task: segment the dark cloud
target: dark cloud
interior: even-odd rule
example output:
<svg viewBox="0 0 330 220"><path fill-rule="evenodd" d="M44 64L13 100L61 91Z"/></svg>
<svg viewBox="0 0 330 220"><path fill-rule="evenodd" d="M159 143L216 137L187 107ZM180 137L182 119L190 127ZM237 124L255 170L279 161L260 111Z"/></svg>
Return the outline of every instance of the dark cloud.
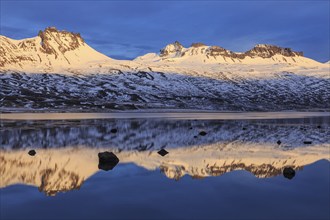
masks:
<svg viewBox="0 0 330 220"><path fill-rule="evenodd" d="M49 26L54 26L58 28L80 33L90 45L101 52L111 56L132 58L148 52L157 52L164 46L177 40L188 47L192 42L203 42L209 45L219 45L234 51L246 51L258 43L269 43L304 51L306 56L323 62L329 60L329 1L189 1L104 1L1 1L1 34L14 38L34 37L39 30Z"/></svg>

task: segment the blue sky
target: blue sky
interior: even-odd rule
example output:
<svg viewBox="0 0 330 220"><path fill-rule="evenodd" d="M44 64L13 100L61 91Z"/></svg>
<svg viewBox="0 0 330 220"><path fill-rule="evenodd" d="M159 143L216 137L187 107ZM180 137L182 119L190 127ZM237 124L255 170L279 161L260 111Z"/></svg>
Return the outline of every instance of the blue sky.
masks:
<svg viewBox="0 0 330 220"><path fill-rule="evenodd" d="M261 43L273 44L285 47L290 47L298 51L304 51L306 56L322 62L330 60L329 41L329 16L330 4L329 0L253 1L222 1L113 1L80 1L76 0L72 1L23 1L1 0L1 34L16 39L36 36L38 31L50 26L75 32L79 32L88 44L97 50L113 58L128 59L150 52L157 52L167 44L177 40L185 46L189 46L192 42L202 42L208 45L218 45L237 52L245 51L251 48L256 44Z"/></svg>

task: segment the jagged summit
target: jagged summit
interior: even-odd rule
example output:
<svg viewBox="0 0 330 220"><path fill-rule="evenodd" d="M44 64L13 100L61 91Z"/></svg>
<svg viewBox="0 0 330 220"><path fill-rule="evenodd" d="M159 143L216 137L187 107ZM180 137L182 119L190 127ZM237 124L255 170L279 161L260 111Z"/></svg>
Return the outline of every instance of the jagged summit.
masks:
<svg viewBox="0 0 330 220"><path fill-rule="evenodd" d="M298 52L294 51L290 48L285 48L273 45L265 44L258 44L250 50L244 53L247 56L252 56L250 57L258 56L264 58L269 58L275 55L282 55L288 57L290 57L303 56L303 52Z"/></svg>
<svg viewBox="0 0 330 220"><path fill-rule="evenodd" d="M160 51L160 57L162 57L174 55L174 56L179 55L182 51L182 50L184 47L177 41L173 42L175 43L169 44L162 49Z"/></svg>
<svg viewBox="0 0 330 220"><path fill-rule="evenodd" d="M0 36L0 53L1 57L0 64L0 70L17 70L29 72L56 72L76 67L100 60L111 60L108 57L96 51L87 45L79 33L74 33L62 30L63 31L58 30L54 27L48 27L43 31L39 31L38 36L31 38L19 40L10 39L4 36Z"/></svg>
<svg viewBox="0 0 330 220"><path fill-rule="evenodd" d="M58 30L54 27L48 27L43 31L39 31L38 35L41 39L42 52L49 54L53 54L57 57L58 56L57 51L57 49L63 54L68 51L71 51L85 45L85 43L83 39L80 34L81 33L77 33L69 32L64 30L60 31ZM56 47L58 48L53 48Z"/></svg>

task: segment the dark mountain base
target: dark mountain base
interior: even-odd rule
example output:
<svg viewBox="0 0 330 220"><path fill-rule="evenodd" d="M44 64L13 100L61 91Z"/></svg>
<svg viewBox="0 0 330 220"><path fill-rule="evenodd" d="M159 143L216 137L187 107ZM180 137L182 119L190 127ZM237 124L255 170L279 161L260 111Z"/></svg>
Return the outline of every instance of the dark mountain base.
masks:
<svg viewBox="0 0 330 220"><path fill-rule="evenodd" d="M48 74L26 74L22 73L0 74L1 84L1 112L19 111L26 112L32 111L59 112L75 111L88 112L102 112L147 109L185 109L231 111L276 111L287 110L322 111L330 109L330 82L326 79L282 73L278 78L251 80L242 79L238 81L226 79L216 79L175 74L167 74L156 72L138 72L131 73L80 75Z"/></svg>

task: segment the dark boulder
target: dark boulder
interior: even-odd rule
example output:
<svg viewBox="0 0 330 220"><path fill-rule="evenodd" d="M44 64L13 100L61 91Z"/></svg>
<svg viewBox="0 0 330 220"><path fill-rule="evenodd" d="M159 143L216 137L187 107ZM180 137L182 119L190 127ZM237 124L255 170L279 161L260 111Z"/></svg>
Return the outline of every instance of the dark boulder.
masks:
<svg viewBox="0 0 330 220"><path fill-rule="evenodd" d="M31 150L27 153L31 156L35 156L36 155L36 151L35 150Z"/></svg>
<svg viewBox="0 0 330 220"><path fill-rule="evenodd" d="M290 167L285 167L287 168L284 168L283 172L283 176L286 178L291 180L295 175L295 171L294 169Z"/></svg>
<svg viewBox="0 0 330 220"><path fill-rule="evenodd" d="M168 154L169 152L164 149L162 149L158 151L158 154L162 156L164 156Z"/></svg>
<svg viewBox="0 0 330 220"><path fill-rule="evenodd" d="M98 168L107 171L112 170L119 162L119 160L117 156L114 153L106 151L104 152L102 152L98 153L99 161Z"/></svg>
<svg viewBox="0 0 330 220"><path fill-rule="evenodd" d="M111 129L110 132L113 133L117 133L118 130L115 128L113 129Z"/></svg>
<svg viewBox="0 0 330 220"><path fill-rule="evenodd" d="M207 134L205 131L201 131L200 133L199 131L199 135L204 136Z"/></svg>

